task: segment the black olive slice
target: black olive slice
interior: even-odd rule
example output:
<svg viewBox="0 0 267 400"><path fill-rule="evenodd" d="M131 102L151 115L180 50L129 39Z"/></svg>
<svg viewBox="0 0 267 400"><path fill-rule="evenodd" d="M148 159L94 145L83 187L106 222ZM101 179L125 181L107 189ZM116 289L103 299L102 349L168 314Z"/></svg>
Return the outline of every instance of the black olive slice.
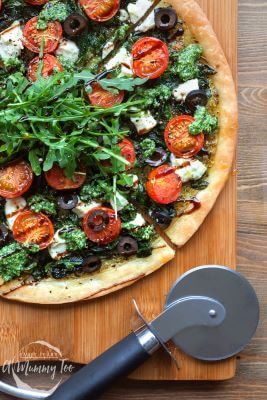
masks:
<svg viewBox="0 0 267 400"><path fill-rule="evenodd" d="M154 152L149 158L145 159L145 162L151 166L156 167L161 165L166 161L167 157L167 152L162 148L156 148Z"/></svg>
<svg viewBox="0 0 267 400"><path fill-rule="evenodd" d="M159 208L156 208L152 211L151 216L156 223L162 228L164 229L168 227L172 221L173 217L175 217L176 213L175 209L173 208L163 208L157 207Z"/></svg>
<svg viewBox="0 0 267 400"><path fill-rule="evenodd" d="M198 106L203 106L205 107L208 101L208 97L205 91L201 89L197 89L199 90L194 90L187 94L185 101L185 105L193 112L197 109Z"/></svg>
<svg viewBox="0 0 267 400"><path fill-rule="evenodd" d="M7 242L9 234L7 227L3 224L0 224L0 246L2 246Z"/></svg>
<svg viewBox="0 0 267 400"><path fill-rule="evenodd" d="M136 240L130 236L125 236L121 238L117 246L117 250L120 255L126 256L130 256L136 254L138 250L138 244Z"/></svg>
<svg viewBox="0 0 267 400"><path fill-rule="evenodd" d="M88 226L95 232L100 232L106 228L106 227L109 223L109 215L103 210L96 210L92 212L88 219Z"/></svg>
<svg viewBox="0 0 267 400"><path fill-rule="evenodd" d="M156 27L162 30L169 30L175 27L175 26L177 22L177 16L176 12L173 9L169 8L159 8L155 10L155 23Z"/></svg>
<svg viewBox="0 0 267 400"><path fill-rule="evenodd" d="M79 199L77 195L73 193L65 193L59 196L58 195L57 201L60 208L64 210L69 210L75 208L79 201Z"/></svg>
<svg viewBox="0 0 267 400"><path fill-rule="evenodd" d="M82 15L78 14L72 14L64 21L63 26L63 28L65 32L68 36L74 37L82 33L86 27L87 25L87 21Z"/></svg>
<svg viewBox="0 0 267 400"><path fill-rule="evenodd" d="M102 263L100 258L96 256L87 256L83 261L82 268L83 272L94 272L100 269Z"/></svg>

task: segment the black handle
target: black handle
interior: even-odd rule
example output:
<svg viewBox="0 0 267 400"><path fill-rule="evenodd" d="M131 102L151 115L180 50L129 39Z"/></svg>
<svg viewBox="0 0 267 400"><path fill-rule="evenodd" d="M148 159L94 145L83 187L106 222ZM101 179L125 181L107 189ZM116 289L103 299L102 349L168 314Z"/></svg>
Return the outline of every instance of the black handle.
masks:
<svg viewBox="0 0 267 400"><path fill-rule="evenodd" d="M51 400L94 400L112 385L114 381L121 377L127 376L146 360L149 358L149 355L139 342L135 333L132 333L113 346L80 370L58 388L48 399Z"/></svg>

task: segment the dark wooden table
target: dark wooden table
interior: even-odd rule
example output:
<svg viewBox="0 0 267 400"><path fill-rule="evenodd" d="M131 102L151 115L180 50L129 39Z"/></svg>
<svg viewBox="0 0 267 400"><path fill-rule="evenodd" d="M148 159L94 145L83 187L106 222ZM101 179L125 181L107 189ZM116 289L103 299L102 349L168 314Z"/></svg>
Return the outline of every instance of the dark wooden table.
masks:
<svg viewBox="0 0 267 400"><path fill-rule="evenodd" d="M114 389L102 397L103 400L139 400L148 399L159 400L176 399L183 400L187 399L246 400L267 400L267 394L267 0L239 0L239 60L238 65L240 120L237 168L238 174L238 270L246 276L255 287L261 303L261 321L256 335L243 353L239 357L238 368L236 377L229 381L215 383L203 382L144 382L125 380L121 381ZM12 400L11 397L0 393L0 400Z"/></svg>

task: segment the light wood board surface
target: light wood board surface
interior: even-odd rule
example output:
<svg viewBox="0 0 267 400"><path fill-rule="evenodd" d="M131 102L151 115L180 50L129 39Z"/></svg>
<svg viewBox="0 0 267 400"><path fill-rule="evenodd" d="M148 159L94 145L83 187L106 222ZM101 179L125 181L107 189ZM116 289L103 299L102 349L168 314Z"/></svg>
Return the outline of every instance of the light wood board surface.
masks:
<svg viewBox="0 0 267 400"><path fill-rule="evenodd" d="M236 246L236 175L234 170L226 188L220 196L215 207L197 233L188 244L178 251L175 260L147 278L128 288L95 301L71 305L50 307L18 304L1 300L0 305L1 318L0 331L1 342L0 353L0 365L10 359L21 359L21 348L36 340L44 340L60 349L64 357L72 361L84 363L89 361L125 335L132 329L136 327L137 321L131 302L135 298L145 316L149 319L161 311L165 296L174 281L184 272L193 266L208 264L221 264L235 268ZM174 352L180 364L180 370L176 369L166 354L160 352L150 360L134 374L133 378L141 379L174 380L220 380L232 377L235 372L235 359L217 363L205 363L194 360L177 351ZM236 75L236 0L199 0L212 23L233 70Z"/></svg>

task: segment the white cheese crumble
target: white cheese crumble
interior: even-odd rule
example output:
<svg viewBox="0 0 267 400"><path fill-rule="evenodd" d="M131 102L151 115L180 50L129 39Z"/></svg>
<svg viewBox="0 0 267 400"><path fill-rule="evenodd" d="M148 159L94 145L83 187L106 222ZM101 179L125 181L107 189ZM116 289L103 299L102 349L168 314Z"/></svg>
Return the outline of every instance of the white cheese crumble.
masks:
<svg viewBox="0 0 267 400"><path fill-rule="evenodd" d="M130 224L134 226L135 227L140 227L145 225L146 223L145 219L143 218L142 214L138 213L137 212L135 219L128 222L128 224Z"/></svg>
<svg viewBox="0 0 267 400"><path fill-rule="evenodd" d="M151 6L153 2L150 0L137 0L136 3L129 3L127 7L128 12L130 17L130 21L134 24L138 22L143 16ZM136 31L146 32L147 31L154 28L155 24L154 11L148 15L148 16L142 23L135 28Z"/></svg>
<svg viewBox="0 0 267 400"><path fill-rule="evenodd" d="M192 160L189 165L182 168L176 170L175 172L181 179L183 183L187 182L191 180L197 180L201 178L205 173L207 170L207 168L201 161L197 160Z"/></svg>
<svg viewBox="0 0 267 400"><path fill-rule="evenodd" d="M192 160L193 159L178 158L172 153L171 152L170 159L171 165L174 167L180 167L187 166Z"/></svg>
<svg viewBox="0 0 267 400"><path fill-rule="evenodd" d="M104 46L102 52L102 59L104 59L114 50L114 46L115 47L113 42L112 41L108 41Z"/></svg>
<svg viewBox="0 0 267 400"><path fill-rule="evenodd" d="M119 66L121 67L121 72L118 77L125 76L131 76L133 75L132 64L133 62L131 54L123 47L121 47L115 56L108 61L105 66L106 70L109 70L115 68Z"/></svg>
<svg viewBox="0 0 267 400"><path fill-rule="evenodd" d="M22 41L23 37L23 33L19 21L14 21L10 27L0 33L0 58L4 61L5 61L16 58L20 56L22 48L24 47Z"/></svg>
<svg viewBox="0 0 267 400"><path fill-rule="evenodd" d="M48 251L52 259L58 260L64 256L68 254L66 240L61 237L60 234L61 229L60 229L55 232L52 243L51 244L48 248Z"/></svg>
<svg viewBox="0 0 267 400"><path fill-rule="evenodd" d="M26 200L22 197L16 197L18 198L10 199L6 199L5 208L5 215L7 219L7 224L10 229L12 229L14 224L15 220L22 210L23 211L26 207Z"/></svg>
<svg viewBox="0 0 267 400"><path fill-rule="evenodd" d="M113 209L119 211L120 211L129 204L127 199L118 192L116 192L116 206L115 203L114 198L113 196L110 200L110 203Z"/></svg>
<svg viewBox="0 0 267 400"><path fill-rule="evenodd" d="M129 15L127 11L125 9L121 9L119 12L119 20L122 22L124 22L128 20L129 19Z"/></svg>
<svg viewBox="0 0 267 400"><path fill-rule="evenodd" d="M137 0L136 3L130 3L127 7L128 12L130 17L130 21L134 24L138 22L144 15L152 5L153 4L153 0ZM149 14L145 20L138 25L136 26L135 31L147 32L147 31L152 29L155 28L155 17L154 10L157 8L165 7L169 7L169 4L164 1L161 1Z"/></svg>
<svg viewBox="0 0 267 400"><path fill-rule="evenodd" d="M58 47L56 51L55 52L56 56L62 57L65 60L69 62L74 63L78 60L79 56L79 49L75 42L66 39L62 39L60 42Z"/></svg>
<svg viewBox="0 0 267 400"><path fill-rule="evenodd" d="M93 201L89 203L86 203L82 201L79 199L79 201L75 208L72 209L72 213L73 211L78 217L82 218L87 214L89 210L93 209L93 208L101 206L101 203L96 203L98 202Z"/></svg>
<svg viewBox="0 0 267 400"><path fill-rule="evenodd" d="M134 117L130 118L131 122L135 125L136 129L139 134L144 134L152 130L157 124L157 122L149 111L143 111L136 117Z"/></svg>
<svg viewBox="0 0 267 400"><path fill-rule="evenodd" d="M198 79L193 79L181 84L173 90L173 97L178 101L184 101L186 97L191 91L200 89L199 88Z"/></svg>

